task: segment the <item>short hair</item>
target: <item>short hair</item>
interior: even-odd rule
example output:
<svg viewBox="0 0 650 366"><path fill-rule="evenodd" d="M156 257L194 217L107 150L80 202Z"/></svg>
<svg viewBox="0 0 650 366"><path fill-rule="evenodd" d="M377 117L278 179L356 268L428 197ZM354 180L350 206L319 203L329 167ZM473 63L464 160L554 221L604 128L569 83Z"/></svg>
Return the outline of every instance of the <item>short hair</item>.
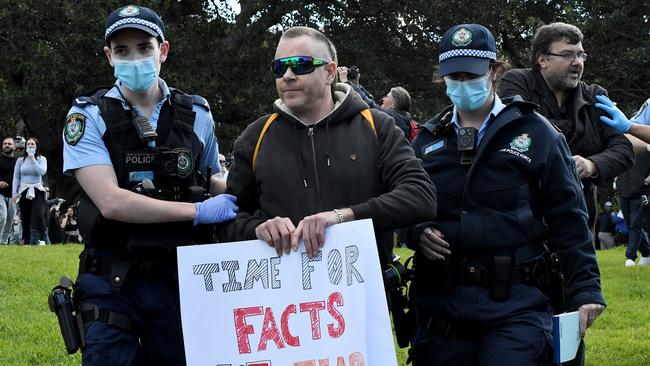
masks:
<svg viewBox="0 0 650 366"><path fill-rule="evenodd" d="M410 113L411 105L411 99L410 95L407 90L400 86L391 88L390 93L395 101L393 108L398 111Z"/></svg>
<svg viewBox="0 0 650 366"><path fill-rule="evenodd" d="M321 32L315 29L307 27L301 26L297 26L291 28L287 30L282 34L281 39L288 39L297 38L303 36L308 36L315 40L324 44L327 48L330 56L334 62L338 64L337 56L337 52L335 47L331 40Z"/></svg>
<svg viewBox="0 0 650 366"><path fill-rule="evenodd" d="M536 70L540 69L537 59L540 55L548 53L551 44L556 41L565 40L570 44L576 44L583 41L583 35L579 28L573 25L561 22L557 22L539 27L536 31L532 41L530 59L531 67Z"/></svg>
<svg viewBox="0 0 650 366"><path fill-rule="evenodd" d="M3 142L8 139L11 139L15 144L15 140L12 136L8 136L6 137L2 140Z"/></svg>

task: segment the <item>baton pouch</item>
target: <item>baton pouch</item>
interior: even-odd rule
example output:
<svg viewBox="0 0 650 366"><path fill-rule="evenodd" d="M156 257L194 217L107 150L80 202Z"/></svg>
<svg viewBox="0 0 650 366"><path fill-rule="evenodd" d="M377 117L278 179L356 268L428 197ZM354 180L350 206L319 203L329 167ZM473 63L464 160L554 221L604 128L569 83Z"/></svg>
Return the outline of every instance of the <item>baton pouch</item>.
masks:
<svg viewBox="0 0 650 366"><path fill-rule="evenodd" d="M512 265L511 256L496 256L492 258L490 265L490 274L489 278L490 294L491 298L496 301L502 301L507 299L509 295L509 290Z"/></svg>

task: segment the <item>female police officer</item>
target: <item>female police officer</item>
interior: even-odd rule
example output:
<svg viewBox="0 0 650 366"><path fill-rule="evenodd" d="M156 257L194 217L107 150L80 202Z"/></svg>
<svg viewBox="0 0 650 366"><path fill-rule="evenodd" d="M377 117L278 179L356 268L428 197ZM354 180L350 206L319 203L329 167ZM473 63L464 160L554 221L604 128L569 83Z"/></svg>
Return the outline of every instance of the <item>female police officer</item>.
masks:
<svg viewBox="0 0 650 366"><path fill-rule="evenodd" d="M585 205L575 167L563 136L535 111L535 106L517 99L502 102L494 92L497 71L504 66L496 60L496 46L490 31L481 25L463 23L446 32L440 44L440 72L453 105L446 108L425 125L413 146L438 190L439 203L436 221L409 228L408 235L416 253L416 276L412 287L418 318L411 354L414 365L526 365L551 364L550 339L552 311L548 297L539 289L533 266L542 254L545 241L551 250L559 253L567 280L567 305L571 310L580 309L582 333L602 311L605 303L600 290L599 271L586 220Z"/></svg>

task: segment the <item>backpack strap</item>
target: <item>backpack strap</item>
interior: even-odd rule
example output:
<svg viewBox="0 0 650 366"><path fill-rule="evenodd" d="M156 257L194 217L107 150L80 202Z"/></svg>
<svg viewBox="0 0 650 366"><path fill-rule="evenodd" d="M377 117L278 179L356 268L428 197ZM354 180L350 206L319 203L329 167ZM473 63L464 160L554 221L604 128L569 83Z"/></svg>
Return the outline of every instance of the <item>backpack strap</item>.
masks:
<svg viewBox="0 0 650 366"><path fill-rule="evenodd" d="M272 123L279 117L279 113L272 113L265 123L261 132L258 138L253 155L252 162L252 166L253 174L255 174L256 157L257 157L263 138L267 130L271 124Z"/></svg>
<svg viewBox="0 0 650 366"><path fill-rule="evenodd" d="M263 139L270 125L279 117L279 113L275 113L271 114L265 123L259 136L253 154L252 162L252 166L253 174L255 174L256 159ZM376 128L374 123L374 119L369 109L365 109L359 112L363 117L369 124L372 128L373 132L377 135Z"/></svg>
<svg viewBox="0 0 650 366"><path fill-rule="evenodd" d="M376 128L374 123L374 119L369 109L365 109L361 111L360 112L360 113L368 123L369 123L373 130L375 134L376 135L377 135Z"/></svg>

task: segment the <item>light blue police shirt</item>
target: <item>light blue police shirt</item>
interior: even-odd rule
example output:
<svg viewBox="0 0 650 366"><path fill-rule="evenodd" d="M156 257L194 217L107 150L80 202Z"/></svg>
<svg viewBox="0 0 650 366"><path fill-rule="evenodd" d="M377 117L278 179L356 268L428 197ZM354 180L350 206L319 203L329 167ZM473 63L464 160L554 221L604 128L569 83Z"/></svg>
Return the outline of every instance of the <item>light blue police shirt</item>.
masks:
<svg viewBox="0 0 650 366"><path fill-rule="evenodd" d="M64 163L63 170L65 174L72 175L75 169L93 165L112 165L109 152L106 147L102 138L106 130L106 125L100 114L99 108L95 105L89 104L82 107L73 104L67 115L77 113L86 115L84 133L74 146L67 143L63 136L63 153ZM211 113L204 108L195 104L192 109L196 114L194 125L194 131L203 146L199 169L204 176L207 172L207 167L211 165L213 174L220 172L220 165L218 161L218 144L214 132L214 123ZM154 129L156 129L161 110L164 103L170 103L171 94L165 81L159 78L159 85L163 93L164 97L154 108L149 121ZM104 96L120 100L124 109L130 110L118 88L121 84L118 79L113 87ZM149 145L154 148L154 141Z"/></svg>
<svg viewBox="0 0 650 366"><path fill-rule="evenodd" d="M648 107L650 103L650 97L642 106L633 116L630 120L634 123L645 125L650 125L650 108L648 108Z"/></svg>
<svg viewBox="0 0 650 366"><path fill-rule="evenodd" d="M495 92L494 95L494 99L493 108L483 122L478 132L478 136L476 146L478 147L483 137L484 137L488 127L491 122L505 107L505 106ZM457 108L454 104L453 111L452 121L456 134L462 128L458 118Z"/></svg>

